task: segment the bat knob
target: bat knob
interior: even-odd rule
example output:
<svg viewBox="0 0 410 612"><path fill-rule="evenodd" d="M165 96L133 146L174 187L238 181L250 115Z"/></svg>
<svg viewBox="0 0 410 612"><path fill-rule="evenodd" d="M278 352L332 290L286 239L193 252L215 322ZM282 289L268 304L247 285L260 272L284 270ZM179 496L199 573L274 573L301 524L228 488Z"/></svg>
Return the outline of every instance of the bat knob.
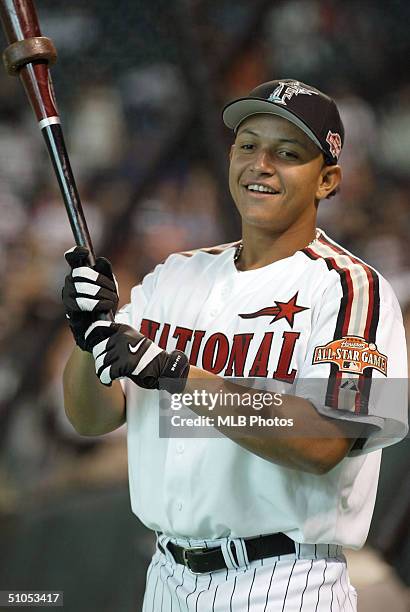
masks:
<svg viewBox="0 0 410 612"><path fill-rule="evenodd" d="M9 45L5 50L3 54L3 61L7 72L11 75L17 75L20 69L27 64L37 60L41 60L46 61L51 64L55 63L57 58L57 52L51 39L43 36L38 36L17 41Z"/></svg>

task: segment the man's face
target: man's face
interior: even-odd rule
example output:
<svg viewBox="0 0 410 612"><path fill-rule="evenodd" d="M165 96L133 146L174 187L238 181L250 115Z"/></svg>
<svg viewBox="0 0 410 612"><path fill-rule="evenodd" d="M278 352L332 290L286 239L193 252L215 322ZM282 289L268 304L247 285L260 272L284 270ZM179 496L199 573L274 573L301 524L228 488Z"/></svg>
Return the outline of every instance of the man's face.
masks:
<svg viewBox="0 0 410 612"><path fill-rule="evenodd" d="M321 189L324 164L323 156L319 149L301 130L285 119L273 115L263 114L252 116L242 122L238 130L235 142L231 150L229 179L230 191L245 224L282 232L304 219L312 219L316 214L315 201L323 196Z"/></svg>

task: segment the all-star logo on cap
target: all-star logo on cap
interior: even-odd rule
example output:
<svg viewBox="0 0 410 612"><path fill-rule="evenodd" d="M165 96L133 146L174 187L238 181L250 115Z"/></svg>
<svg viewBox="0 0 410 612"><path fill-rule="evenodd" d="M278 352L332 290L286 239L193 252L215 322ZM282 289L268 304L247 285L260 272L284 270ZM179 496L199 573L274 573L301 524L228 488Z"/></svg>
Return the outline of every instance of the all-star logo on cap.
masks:
<svg viewBox="0 0 410 612"><path fill-rule="evenodd" d="M297 303L298 292L287 302L275 301L273 306L269 306L261 309L253 313L245 314L239 314L240 317L244 319L249 319L264 316L273 316L271 323L273 323L281 319L286 319L292 329L293 328L294 320L296 314L308 309L308 307L299 306Z"/></svg>
<svg viewBox="0 0 410 612"><path fill-rule="evenodd" d="M280 104L286 105L286 100L289 99L289 100L295 95L303 94L306 95L318 95L318 92L315 91L302 86L299 81L294 81L292 82L279 82L279 84L268 98L269 101L274 102Z"/></svg>

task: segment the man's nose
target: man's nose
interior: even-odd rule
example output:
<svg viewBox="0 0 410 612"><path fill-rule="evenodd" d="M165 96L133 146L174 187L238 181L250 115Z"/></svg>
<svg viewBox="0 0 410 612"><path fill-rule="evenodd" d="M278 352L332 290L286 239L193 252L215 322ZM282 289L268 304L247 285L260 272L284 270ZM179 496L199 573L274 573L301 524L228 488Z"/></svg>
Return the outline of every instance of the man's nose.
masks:
<svg viewBox="0 0 410 612"><path fill-rule="evenodd" d="M265 149L260 149L257 153L253 161L252 168L256 172L267 174L271 174L275 173L275 169L272 157L269 151Z"/></svg>

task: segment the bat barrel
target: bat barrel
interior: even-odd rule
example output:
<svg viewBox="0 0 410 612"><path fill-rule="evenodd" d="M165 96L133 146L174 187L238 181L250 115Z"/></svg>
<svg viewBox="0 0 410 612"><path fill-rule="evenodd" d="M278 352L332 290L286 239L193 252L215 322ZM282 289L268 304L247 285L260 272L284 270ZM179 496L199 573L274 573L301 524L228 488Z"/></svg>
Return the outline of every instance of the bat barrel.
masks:
<svg viewBox="0 0 410 612"><path fill-rule="evenodd" d="M40 37L42 36L36 11L34 4L32 0L1 0L0 5L0 16L6 36L8 40L9 44L19 41L34 37Z"/></svg>
<svg viewBox="0 0 410 612"><path fill-rule="evenodd" d="M7 40L10 44L3 54L4 63L9 74L19 74L38 121L53 117L59 118L51 78L47 64L55 62L57 55L54 45L50 39L42 36L33 0L0 0L0 17Z"/></svg>

